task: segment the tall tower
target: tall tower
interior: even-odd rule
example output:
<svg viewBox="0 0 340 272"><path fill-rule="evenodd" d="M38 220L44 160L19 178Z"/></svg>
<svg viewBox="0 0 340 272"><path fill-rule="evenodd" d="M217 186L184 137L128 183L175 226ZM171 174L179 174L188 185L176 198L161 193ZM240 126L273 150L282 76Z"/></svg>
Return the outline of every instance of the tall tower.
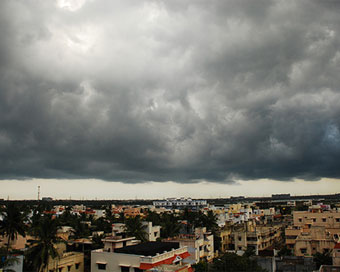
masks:
<svg viewBox="0 0 340 272"><path fill-rule="evenodd" d="M40 186L38 186L38 198L37 198L39 202L40 198Z"/></svg>

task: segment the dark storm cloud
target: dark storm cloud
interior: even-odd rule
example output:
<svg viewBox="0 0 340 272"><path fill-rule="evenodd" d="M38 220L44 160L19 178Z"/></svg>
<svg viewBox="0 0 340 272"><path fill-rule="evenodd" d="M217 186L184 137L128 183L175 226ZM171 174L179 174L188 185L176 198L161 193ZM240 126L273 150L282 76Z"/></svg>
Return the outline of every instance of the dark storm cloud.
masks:
<svg viewBox="0 0 340 272"><path fill-rule="evenodd" d="M338 162L340 158L340 78L339 1L235 1L84 1L4 1L0 5L0 174L2 179L43 177L48 178L95 178L127 182L160 181L194 182L202 180L228 182L237 179L271 178L281 180L300 178L312 180L324 177L340 177Z"/></svg>

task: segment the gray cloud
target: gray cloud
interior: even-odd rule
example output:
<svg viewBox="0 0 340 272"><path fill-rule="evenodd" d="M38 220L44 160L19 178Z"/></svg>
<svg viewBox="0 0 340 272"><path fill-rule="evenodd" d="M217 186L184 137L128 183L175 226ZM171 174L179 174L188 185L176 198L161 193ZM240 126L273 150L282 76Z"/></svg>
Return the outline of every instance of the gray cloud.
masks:
<svg viewBox="0 0 340 272"><path fill-rule="evenodd" d="M281 180L300 178L311 180L327 177L339 178L340 140L340 78L339 1L252 1L107 1L70 1L79 7L61 7L69 1L13 1L3 0L0 5L0 178L95 178L128 182L160 181L195 182L199 180L230 182L235 179L271 178Z"/></svg>

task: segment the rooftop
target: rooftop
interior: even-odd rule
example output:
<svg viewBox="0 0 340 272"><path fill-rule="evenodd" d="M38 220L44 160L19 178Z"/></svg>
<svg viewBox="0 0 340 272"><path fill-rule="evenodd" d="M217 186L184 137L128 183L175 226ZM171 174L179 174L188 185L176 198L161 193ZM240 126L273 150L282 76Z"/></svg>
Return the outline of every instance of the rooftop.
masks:
<svg viewBox="0 0 340 272"><path fill-rule="evenodd" d="M172 251L170 250L179 248L179 243L175 242L147 242L136 245L128 246L122 248L116 249L115 250L116 253L121 253L138 255L149 256L154 256L158 253L160 254L164 252L165 251Z"/></svg>

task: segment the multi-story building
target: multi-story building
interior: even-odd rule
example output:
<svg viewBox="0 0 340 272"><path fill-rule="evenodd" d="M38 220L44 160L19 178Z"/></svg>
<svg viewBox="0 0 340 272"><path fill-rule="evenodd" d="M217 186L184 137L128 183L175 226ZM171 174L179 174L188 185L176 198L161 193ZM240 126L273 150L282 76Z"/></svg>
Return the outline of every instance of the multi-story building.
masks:
<svg viewBox="0 0 340 272"><path fill-rule="evenodd" d="M220 237L221 241L221 250L222 252L226 252L226 251L231 249L232 239L232 228L231 224L226 224L219 232Z"/></svg>
<svg viewBox="0 0 340 272"><path fill-rule="evenodd" d="M140 216L142 215L140 211L140 208L133 207L129 207L129 208L124 209L124 216L127 217L133 217Z"/></svg>
<svg viewBox="0 0 340 272"><path fill-rule="evenodd" d="M329 251L332 251L335 245L339 241L340 233L340 212L333 210L332 211L324 210L319 206L313 206L307 211L301 211L293 212L293 225L285 229L286 241L287 247L293 250L296 256L311 256L317 252L321 253Z"/></svg>
<svg viewBox="0 0 340 272"><path fill-rule="evenodd" d="M56 258L49 257L48 267L47 267L41 272L83 272L84 270L84 253L80 252L66 252L66 245L62 243L60 243L55 245L57 249L59 256Z"/></svg>
<svg viewBox="0 0 340 272"><path fill-rule="evenodd" d="M192 272L191 264L184 264L183 260L189 256L189 254L186 247L180 247L179 243L167 242L147 242L132 246L127 246L114 250L114 252L109 252L104 249L95 250L91 252L91 272L99 272L103 271L118 272L130 272L153 271L176 272L176 271L187 272Z"/></svg>
<svg viewBox="0 0 340 272"><path fill-rule="evenodd" d="M160 231L161 227L159 226L153 226L152 222L142 222L143 225L145 229L146 235L147 242L148 241L157 241L155 240L160 239Z"/></svg>
<svg viewBox="0 0 340 272"><path fill-rule="evenodd" d="M196 228L194 234L182 234L177 237L173 237L165 241L169 241L179 243L181 247L187 247L190 255L185 261L192 264L198 263L200 260L205 259L208 261L212 261L214 257L214 239L211 233L206 231L206 228Z"/></svg>
<svg viewBox="0 0 340 272"><path fill-rule="evenodd" d="M207 206L207 201L205 200L194 200L189 198L187 199L183 198L179 199L173 198L169 198L163 201L154 201L153 204L156 207L180 208L189 207L202 207Z"/></svg>
<svg viewBox="0 0 340 272"><path fill-rule="evenodd" d="M282 225L259 226L258 227L254 221L249 221L239 226L235 226L232 234L232 242L236 251L245 251L249 247L254 249L258 255L258 252L266 249L272 246L276 243L280 243L282 239Z"/></svg>

